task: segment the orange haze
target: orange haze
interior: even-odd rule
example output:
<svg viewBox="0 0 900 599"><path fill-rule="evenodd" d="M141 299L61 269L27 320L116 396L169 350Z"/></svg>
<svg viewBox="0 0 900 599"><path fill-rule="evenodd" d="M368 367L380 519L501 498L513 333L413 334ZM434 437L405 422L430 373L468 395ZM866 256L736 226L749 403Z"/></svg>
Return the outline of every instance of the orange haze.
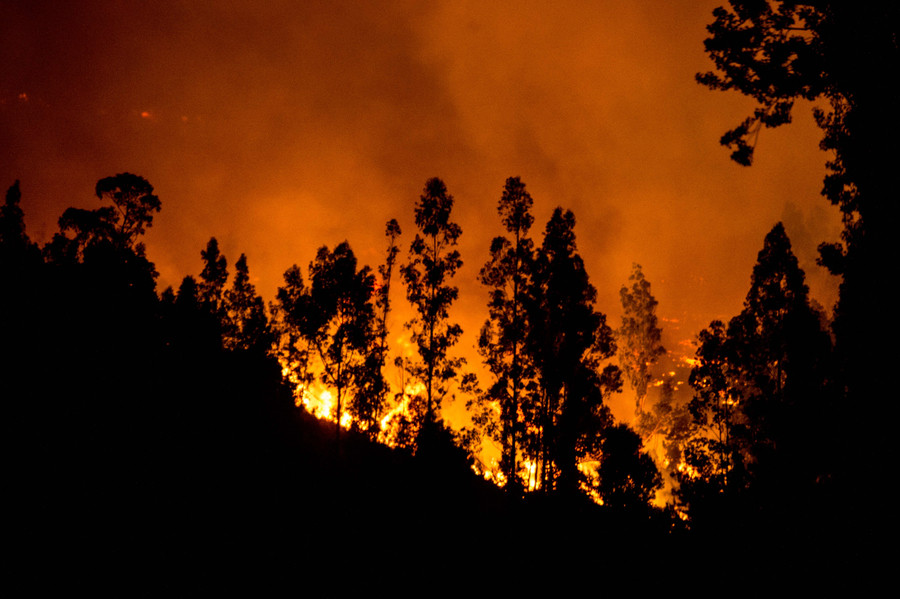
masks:
<svg viewBox="0 0 900 599"><path fill-rule="evenodd" d="M200 251L211 236L217 237L230 266L244 251L259 292L271 300L285 270L294 262L306 267L318 246L349 240L361 261L375 267L384 254L384 222L395 216L401 222L404 252L414 232L413 206L428 177L440 176L456 199L455 218L462 225L460 299L453 313L467 332L458 350L475 362L474 338L486 314L486 294L476 280L492 237L502 231L495 210L506 177L520 176L535 200L536 239L556 204L575 211L579 247L611 325L619 324L619 290L636 262L641 263L666 321L666 344L674 350L712 320L738 313L762 239L777 221L783 221L817 300L830 309L836 297L834 282L813 263L818 242L837 239L840 217L819 195L827 156L816 149L819 138L808 104L800 106L792 126L762 132L753 168L735 166L717 140L752 109L747 98L708 91L694 82L694 73L711 68L702 45L716 0L678 3L647 0L487 2L463 1L200 3L186 0L136 3L107 0L87 3L3 2L0 9L4 59L0 63L0 184L4 189L20 178L29 235L47 242L66 206L94 207L93 186L102 177L125 171L141 174L155 186L164 206L146 237L148 253L160 272L160 290L200 271ZM398 284L391 334L401 336L406 303Z"/></svg>

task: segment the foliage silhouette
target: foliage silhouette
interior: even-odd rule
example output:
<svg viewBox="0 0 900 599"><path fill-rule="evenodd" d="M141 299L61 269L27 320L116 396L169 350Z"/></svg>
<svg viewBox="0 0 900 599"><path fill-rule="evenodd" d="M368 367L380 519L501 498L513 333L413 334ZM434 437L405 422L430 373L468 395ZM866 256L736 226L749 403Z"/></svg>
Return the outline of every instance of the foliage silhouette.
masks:
<svg viewBox="0 0 900 599"><path fill-rule="evenodd" d="M652 379L651 368L666 351L661 342L661 332L655 310L658 303L650 291L650 284L645 278L639 264L634 264L632 274L629 279L632 283L631 288L622 287L620 294L623 309L622 324L617 333L619 363L636 394L636 416L642 415L648 385Z"/></svg>
<svg viewBox="0 0 900 599"><path fill-rule="evenodd" d="M580 459L597 451L602 431L612 422L603 398L621 388L621 374L616 366L603 363L615 353L615 343L604 314L595 310L596 290L590 283L581 258L576 249L574 229L575 219L571 212L557 207L546 227L544 239L536 260L526 302L529 326L526 343L539 377L540 391L536 396L537 401L526 409L529 456L539 477L538 486L545 491L555 490L570 496L576 493L583 477L577 466Z"/></svg>
<svg viewBox="0 0 900 599"><path fill-rule="evenodd" d="M229 327L226 331L225 346L229 349L267 353L273 341L265 306L262 297L257 295L255 287L250 281L246 256L242 253L235 265L235 275L231 289L224 292L224 298Z"/></svg>
<svg viewBox="0 0 900 599"><path fill-rule="evenodd" d="M315 261L309 265L310 281L309 300L306 313L301 322L301 331L315 351L322 369L320 377L323 383L335 389L336 407L335 415L336 433L339 440L343 411L346 406L369 424L377 420L378 414L363 414L368 405L358 405L356 401L367 380L366 358L376 343L375 311L373 303L374 277L368 267L358 268L356 258L347 242L342 242L332 251L324 246L319 249Z"/></svg>
<svg viewBox="0 0 900 599"><path fill-rule="evenodd" d="M533 400L523 400L524 395L536 392L533 370L525 346L525 336L528 329L525 294L529 285L534 259L534 245L528 234L534 221L531 211L533 200L518 177L509 177L506 182L497 209L509 237L497 236L491 243L491 258L482 268L479 277L483 285L490 288L489 312L490 316L483 326L478 341L478 348L495 381L480 398L478 408L471 399L469 407L481 433L499 441L502 449L500 468L510 493L518 493L521 487L519 453L519 447L524 430L523 403L533 403ZM498 416L492 404L485 405L484 399L500 407Z"/></svg>
<svg viewBox="0 0 900 599"><path fill-rule="evenodd" d="M298 402L302 401L302 395L315 380L315 374L312 368L312 346L303 332L306 315L312 309L309 291L304 281L301 269L295 263L283 274L284 286L278 288L275 302L272 306L274 321L273 326L276 338L275 354L286 369L288 379L300 395L296 398Z"/></svg>
<svg viewBox="0 0 900 599"><path fill-rule="evenodd" d="M831 340L821 326L821 315L810 304L803 271L799 267L783 227L779 222L768 234L753 271L750 288L742 312L728 323L714 322L701 335L697 356L699 363L690 376L696 393L690 407L699 431L686 452L686 463L693 471L682 476L680 496L703 526L723 517L723 510L732 511L731 518L744 518L744 524L751 527L764 513L766 519L797 518L802 504L813 496L833 465L828 449L836 410L829 385L831 366ZM705 510L718 514L714 519Z"/></svg>
<svg viewBox="0 0 900 599"><path fill-rule="evenodd" d="M600 444L600 459L594 488L603 500L604 505L617 510L645 510L649 508L655 493L662 485L662 478L653 461L643 450L641 437L625 424L621 423L607 426Z"/></svg>
<svg viewBox="0 0 900 599"><path fill-rule="evenodd" d="M24 213L19 204L22 197L18 179L6 192L4 204L0 208L0 267L7 269L14 268L18 265L34 265L39 258L39 253L36 245L30 239L27 234L24 219Z"/></svg>
<svg viewBox="0 0 900 599"><path fill-rule="evenodd" d="M359 426L368 433L370 438L375 439L381 431L380 418L385 408L389 387L383 373L389 349L387 344L388 332L388 317L391 309L390 292L393 270L399 250L397 240L402 232L395 218L387 222L385 234L389 240L384 263L378 267L380 282L375 292L375 309L376 313L372 332L373 338L372 343L368 349L360 375L361 382L357 389L356 396L351 408L354 426Z"/></svg>
<svg viewBox="0 0 900 599"><path fill-rule="evenodd" d="M7 513L19 555L40 555L54 547L93 583L91 566L101 562L134 581L149 580L167 590L234 586L233 575L220 579L212 573L266 570L273 584L298 584L289 567L299 562L323 575L345 574L347 565L373 576L394 567L402 555L414 581L429 582L438 562L463 571L473 557L457 543L496 548L496 566L507 572L553 549L528 580L556 584L564 568L604 565L629 574L640 570L632 556L649 546L661 546L679 556L701 549L662 512L646 506L660 479L632 431L612 422L604 402L621 384L620 372L609 365L615 346L576 248L572 213L556 209L537 252L527 244L520 259L534 253L534 265L522 278L520 431L515 452L539 465L539 493L507 494L473 474L453 433L437 419L424 419L414 455L375 444L365 430L346 431L339 461L333 451L334 427L297 408L278 359L293 361L298 381L312 382L311 352L328 356L336 339L356 351L359 379L345 383L369 385L383 364L392 259L399 228L388 227L388 252L377 293L373 273L357 265L348 244L319 251L307 286L298 267L289 268L272 308L277 346L271 353L259 339L265 314L242 255L229 288L227 264L213 238L202 253L203 271L156 296L156 270L144 253L138 234L119 245L102 217L56 236L41 254L26 236L17 186L12 186L0 218L3 281L24 281L28 287L10 286L2 297L4 432L8 469ZM767 239L742 315L706 335L722 342L704 344L710 359L730 359L721 384L741 392L741 415L725 422L747 482L739 507L758 521L773 507L793 515L829 477L831 462L814 452L835 429L836 402L828 396L829 348L782 229L776 227ZM498 242L484 278L509 283L512 246ZM361 323L357 335L337 335L337 312ZM495 323L511 324L518 309L498 302ZM597 544L571 544L571 530L603 541ZM605 502L601 508L578 490L590 486ZM509 179L508 196L525 191L518 179ZM440 279L444 298L456 298L447 278ZM596 477L582 473L578 466L596 462ZM349 412L364 397L368 391L349 397ZM364 424L369 406L368 402L354 414ZM442 273L458 269L458 254ZM782 507L779 493L786 493L792 505ZM507 343L504 368L513 365Z"/></svg>
<svg viewBox="0 0 900 599"><path fill-rule="evenodd" d="M153 194L153 187L142 177L128 173L122 173L113 177L109 177L99 180L95 188L96 196L101 199L105 197L112 201L118 213L115 222L115 236L119 243L129 246L152 225L153 213L161 211L161 203L158 197Z"/></svg>
<svg viewBox="0 0 900 599"><path fill-rule="evenodd" d="M96 198L110 200L113 205L91 210L68 208L59 219L60 230L45 250L48 256L57 261L83 261L85 252L98 247L110 246L119 252L129 250L140 259L144 257L144 245L136 240L152 225L153 214L161 209L160 199L153 192L153 186L142 177L128 173L102 179L96 185Z"/></svg>
<svg viewBox="0 0 900 599"><path fill-rule="evenodd" d="M201 258L203 262L203 268L201 272L198 298L208 312L215 317L223 334L228 328L228 317L225 302L225 289L228 277L226 257L220 253L218 242L214 236L208 242L205 250L201 250Z"/></svg>
<svg viewBox="0 0 900 599"><path fill-rule="evenodd" d="M820 263L842 278L833 326L836 343L837 368L847 405L857 405L892 394L893 387L885 374L892 368L893 356L872 342L872 331L889 330L888 339L898 335L895 319L883 317L892 311L891 297L881 288L883 275L895 268L894 228L898 220L894 171L897 156L891 145L900 135L900 119L896 118L900 95L893 76L900 66L900 47L897 43L900 9L895 3L788 2L731 0L729 8L717 8L706 45L717 71L697 76L700 83L715 89L736 90L755 99L758 106L753 115L723 137L722 143L734 149L733 158L749 165L760 126L776 126L790 121L793 104L798 99L815 101L814 117L824 134L819 148L832 152L821 193L841 211L844 226L840 242L820 244ZM849 410L846 415L848 434L844 435L842 467L835 474L844 490L844 502L852 503L860 513L886 513L886 503L874 510L858 498L882 496L874 482L888 466L885 456L891 455L889 418L872 421L865 410Z"/></svg>
<svg viewBox="0 0 900 599"><path fill-rule="evenodd" d="M415 207L415 221L419 231L410 245L408 262L401 267L401 276L406 288L407 297L415 312L415 317L405 324L418 353L418 360L408 360L399 362L412 378L422 384L424 409L416 426L422 434L429 434L440 427L442 401L451 393L451 385L457 378L464 359L450 356L450 348L455 345L462 333L460 324L449 322L449 309L458 296L458 288L449 283L463 263L456 247L462 228L450 219L454 200L441 179L433 178L427 181L423 192Z"/></svg>

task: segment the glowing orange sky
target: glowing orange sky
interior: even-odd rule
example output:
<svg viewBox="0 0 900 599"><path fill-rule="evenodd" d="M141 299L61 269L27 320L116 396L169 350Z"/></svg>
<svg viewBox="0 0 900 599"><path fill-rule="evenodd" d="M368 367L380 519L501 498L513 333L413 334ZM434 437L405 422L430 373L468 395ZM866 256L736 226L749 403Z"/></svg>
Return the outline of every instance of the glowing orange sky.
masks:
<svg viewBox="0 0 900 599"><path fill-rule="evenodd" d="M819 195L827 156L816 149L820 136L807 106L800 106L792 126L762 132L753 168L733 165L717 139L747 114L753 105L741 96L711 92L694 83L694 73L711 68L701 46L717 0L675 3L647 0L527 2L238 2L204 4L185 2L0 3L4 60L0 64L0 184L4 189L20 178L29 235L43 243L56 231L56 219L67 206L96 207L92 188L99 178L125 171L141 174L154 185L164 205L146 239L149 256L160 272L160 290L200 271L200 249L215 235L231 266L244 251L259 291L270 300L290 264L308 265L318 246L349 240L362 262L376 266L384 250L384 221L399 218L404 252L414 232L412 208L428 177L441 176L456 199L455 218L462 225L460 299L454 313L467 332L459 351L469 355L486 312L486 294L476 280L492 237L501 232L495 210L506 176L520 176L535 199L536 239L556 204L575 211L579 247L611 325L619 324L619 288L639 261L659 302L659 316L680 321L666 330L670 343L692 337L713 318L728 318L739 311L763 237L779 219L784 221L815 297L829 309L836 298L834 281L814 264L816 245L838 237L839 217ZM404 318L399 310L392 319L397 336ZM405 308L399 285L394 305Z"/></svg>

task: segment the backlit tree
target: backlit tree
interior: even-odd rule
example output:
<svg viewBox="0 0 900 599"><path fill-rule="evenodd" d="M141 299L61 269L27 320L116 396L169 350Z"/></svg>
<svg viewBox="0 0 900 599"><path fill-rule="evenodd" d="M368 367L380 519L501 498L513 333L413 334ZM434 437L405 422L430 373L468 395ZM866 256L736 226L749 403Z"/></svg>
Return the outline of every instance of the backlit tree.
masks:
<svg viewBox="0 0 900 599"><path fill-rule="evenodd" d="M883 331L888 339L897 337L896 319L883 318L892 311L891 295L883 292L883 275L896 269L895 224L898 220L895 143L900 136L900 87L895 83L900 64L900 46L897 42L900 5L893 2L730 0L727 7L716 8L705 48L716 66L714 71L698 75L700 83L717 90L735 90L754 99L757 105L752 115L722 137L722 143L733 149L733 158L743 165L751 162L760 128L778 126L790 121L796 100L813 101L815 120L824 133L819 148L830 153L822 194L841 211L844 226L840 242L820 244L820 263L842 278L833 326L838 364L847 403L859 404L891 394L894 388L885 374L892 368L893 356L872 342L871 331ZM865 484L872 495L881 496L876 486L869 486L888 465L883 456L891 455L889 418L872 421L864 410L849 410L843 419L853 438L845 435L846 469L840 474L849 499L864 496L857 490Z"/></svg>
<svg viewBox="0 0 900 599"><path fill-rule="evenodd" d="M301 333L305 336L321 367L320 381L335 390L335 408L336 436L340 437L340 422L348 403L356 402L366 380L366 359L377 343L373 299L374 277L368 267L359 268L354 253L346 241L329 250L326 246L320 247L315 260L309 265L310 289L305 313L301 317ZM351 411L361 412L356 405ZM370 416L364 414L367 422Z"/></svg>
<svg viewBox="0 0 900 599"><path fill-rule="evenodd" d="M830 425L835 407L828 384L831 370L831 341L821 324L821 315L810 303L803 271L799 267L781 222L771 230L758 257L742 312L727 323L715 322L701 334L697 357L699 362L690 376L696 394L690 405L698 431L685 453L689 472L683 477L681 497L699 513L713 500L732 509L762 510L771 515L794 507L791 502L808 498L829 470Z"/></svg>
<svg viewBox="0 0 900 599"><path fill-rule="evenodd" d="M480 405L473 417L485 433L495 438L501 445L501 470L511 491L515 492L519 485L519 445L523 431L522 410L522 399L525 394L534 392L533 372L525 346L525 337L528 325L525 307L525 295L529 284L534 256L534 243L528 235L534 220L531 211L533 200L518 177L509 177L506 182L498 207L498 212L508 235L496 237L491 244L489 261L483 266L479 276L482 283L490 289L488 308L490 316L483 326L479 337L478 348L494 379L483 398L499 407L498 414L491 405Z"/></svg>
<svg viewBox="0 0 900 599"><path fill-rule="evenodd" d="M581 256L577 252L574 230L575 220L573 213L557 207L547 225L542 245L538 253L526 299L528 323L527 348L537 371L540 388L533 402L526 406L529 458L536 466L538 485L546 491L554 490L570 494L578 490L582 476L577 468L580 459L597 451L603 431L612 421L604 397L621 389L621 375L618 367L606 363L616 352L613 334L603 314L595 309L596 290L589 282Z"/></svg>
<svg viewBox="0 0 900 599"><path fill-rule="evenodd" d="M661 342L661 331L656 314L656 307L658 303L651 293L650 284L643 275L640 265L634 263L632 274L629 279L631 283L630 289L624 286L619 290L623 309L622 324L617 332L618 354L620 365L636 394L636 415L640 416L643 411L648 385L652 379L651 368L666 351Z"/></svg>
<svg viewBox="0 0 900 599"><path fill-rule="evenodd" d="M462 333L461 325L450 321L449 309L458 296L458 288L450 282L463 263L456 247L462 228L450 218L454 201L442 180L437 177L427 181L423 192L415 206L415 221L419 230L410 246L407 263L401 267L401 277L406 287L407 297L416 314L406 325L418 354L418 359L407 361L404 365L409 375L423 385L424 413L420 426L429 426L440 421L443 400L448 396L464 362L462 358L452 356L450 352Z"/></svg>

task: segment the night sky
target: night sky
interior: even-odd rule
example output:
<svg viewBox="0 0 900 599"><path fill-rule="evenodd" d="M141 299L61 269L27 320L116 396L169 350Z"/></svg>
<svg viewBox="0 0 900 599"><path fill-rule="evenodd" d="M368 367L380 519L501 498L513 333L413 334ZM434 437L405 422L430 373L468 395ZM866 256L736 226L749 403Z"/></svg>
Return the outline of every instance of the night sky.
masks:
<svg viewBox="0 0 900 599"><path fill-rule="evenodd" d="M556 205L575 211L579 249L598 294L598 308L619 325L619 291L637 261L653 286L668 348L690 354L689 341L714 318L727 319L739 312L763 238L777 221L783 221L816 300L830 310L836 298L836 282L814 263L818 243L838 240L840 216L820 195L827 154L817 150L820 136L808 105L801 105L791 126L761 132L752 168L734 165L718 138L750 113L753 103L745 97L706 90L693 76L712 67L702 48L717 0L686 2L641 1L473 2L423 2L0 2L0 186L20 180L28 234L41 244L49 240L65 207L97 208L93 190L97 179L125 171L141 175L154 185L163 207L145 238L148 255L159 271L159 291L201 270L200 250L215 235L230 265L245 252L257 290L270 301L290 265L306 266L319 246L348 240L363 263L376 267L385 253L384 222L395 216L403 229L401 261L414 234L413 207L429 177L441 177L456 200L454 216L462 227L460 297L453 314L466 331L458 351L476 361L474 338L487 313L487 293L476 280L493 236L503 232L495 208L507 176L520 176L535 200L535 241ZM408 308L398 283L391 335L400 336Z"/></svg>

